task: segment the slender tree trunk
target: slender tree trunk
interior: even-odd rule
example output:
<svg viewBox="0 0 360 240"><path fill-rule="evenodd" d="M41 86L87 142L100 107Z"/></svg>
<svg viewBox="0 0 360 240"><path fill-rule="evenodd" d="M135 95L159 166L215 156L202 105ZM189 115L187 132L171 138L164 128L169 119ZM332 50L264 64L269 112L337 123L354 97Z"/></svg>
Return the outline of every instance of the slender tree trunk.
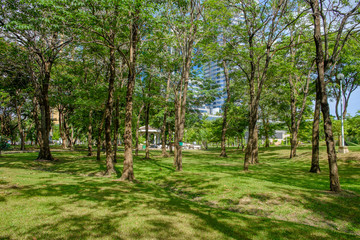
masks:
<svg viewBox="0 0 360 240"><path fill-rule="evenodd" d="M92 156L92 110L90 110L89 113L89 118L88 133L88 156Z"/></svg>
<svg viewBox="0 0 360 240"><path fill-rule="evenodd" d="M67 147L71 150L73 150L73 142L72 135L71 135L69 127L66 122L65 115L63 118L63 123L64 131L67 139L66 143L67 141Z"/></svg>
<svg viewBox="0 0 360 240"><path fill-rule="evenodd" d="M145 111L145 130L146 146L145 155L145 159L150 159L149 146L149 116L150 108L150 104L149 102L146 106Z"/></svg>
<svg viewBox="0 0 360 240"><path fill-rule="evenodd" d="M252 159L251 163L254 164L255 164L259 163L258 158L258 129L256 124L255 126L254 135L252 151L252 155L251 159Z"/></svg>
<svg viewBox="0 0 360 240"><path fill-rule="evenodd" d="M172 135L171 126L169 122L168 124L168 133L169 137L168 135L169 147L169 153L170 155L173 154L172 141Z"/></svg>
<svg viewBox="0 0 360 240"><path fill-rule="evenodd" d="M290 75L289 80L291 88L290 107L291 105L291 128L290 126L291 132L291 137L290 141L291 143L290 158L296 157L297 138L296 119L296 98L295 87L293 84L292 79L292 75Z"/></svg>
<svg viewBox="0 0 360 240"><path fill-rule="evenodd" d="M117 161L116 156L117 156L118 138L118 131L120 123L119 115L120 111L120 101L119 96L116 100L115 107L115 120L114 133L114 137L113 154L113 162L116 163Z"/></svg>
<svg viewBox="0 0 360 240"><path fill-rule="evenodd" d="M320 173L319 156L319 133L320 113L320 96L319 89L320 88L316 87L316 99L315 104L314 115L312 133L312 156L311 167L310 172L316 173Z"/></svg>
<svg viewBox="0 0 360 240"><path fill-rule="evenodd" d="M136 127L135 140L135 156L138 156L139 146L139 126L140 122L141 114L144 108L144 104L142 104L142 106L140 108L139 113L137 117Z"/></svg>
<svg viewBox="0 0 360 240"><path fill-rule="evenodd" d="M168 105L167 105L170 93L170 87L171 73L170 71L168 76L167 83L166 91L165 104L165 108L163 118L163 122L161 130L161 134L162 140L161 138L162 144L162 157L169 157L169 155L166 151L166 124L168 112ZM169 131L170 133L170 128Z"/></svg>
<svg viewBox="0 0 360 240"><path fill-rule="evenodd" d="M49 160L53 161L54 159L50 151L49 139L50 127L51 127L50 108L48 95L49 85L51 75L51 67L52 63L48 62L44 63L44 71L45 73L42 86L40 99L41 119L41 128L42 144L40 148L39 154L37 158L39 160Z"/></svg>
<svg viewBox="0 0 360 240"><path fill-rule="evenodd" d="M254 95L250 93L250 111L249 120L248 139L247 146L245 151L244 170L247 171L250 164L252 164L256 162L257 161L253 158L256 157L257 143L257 138L256 140L257 132L257 128L256 124L257 120L257 106L255 102L254 101Z"/></svg>
<svg viewBox="0 0 360 240"><path fill-rule="evenodd" d="M105 112L105 133L106 155L106 171L103 175L108 175L116 174L116 170L114 166L113 157L113 152L111 138L111 121L112 117L113 101L114 88L115 74L115 67L116 63L115 58L115 49L113 48L109 48L110 64L110 73L108 89L108 97Z"/></svg>
<svg viewBox="0 0 360 240"><path fill-rule="evenodd" d="M226 138L226 133L228 125L227 118L227 112L230 102L230 81L228 71L225 60L223 60L223 64L224 74L226 82L226 88L227 96L225 104L223 107L224 111L223 112L222 134L221 141L221 150L220 157L227 157L225 144Z"/></svg>
<svg viewBox="0 0 360 240"><path fill-rule="evenodd" d="M24 131L22 127L21 118L21 111L22 105L19 105L17 101L18 100L15 100L15 104L17 116L18 128L20 136L21 145L20 146L20 150L25 150L25 140Z"/></svg>
<svg viewBox="0 0 360 240"><path fill-rule="evenodd" d="M178 138L179 130L179 104L178 95L176 92L175 97L175 103L174 101L175 109L175 124L174 141L174 159L173 164L175 168L177 166L178 158L178 150L180 146L179 145L179 136Z"/></svg>
<svg viewBox="0 0 360 240"><path fill-rule="evenodd" d="M135 9L135 15L136 19L130 24L131 37L130 37L129 60L129 71L128 78L126 99L125 116L125 122L124 145L124 163L122 175L120 179L125 180L133 181L135 178L133 168L132 142L132 122L133 100L133 94L135 85L136 71L136 58L137 44L139 40L138 31L138 25L137 20L139 12L139 9Z"/></svg>
<svg viewBox="0 0 360 240"><path fill-rule="evenodd" d="M323 115L325 136L327 147L328 158L330 177L330 190L336 192L340 192L341 190L339 179L336 155L335 144L333 137L332 126L330 115L329 106L327 99L326 87L325 76L325 70L324 55L322 47L320 17L321 19L321 14L319 10L319 4L318 0L310 0L310 4L312 8L313 12L314 24L314 37L316 48L316 60L318 76L317 81L318 85L317 86L320 90L320 98L321 110Z"/></svg>
<svg viewBox="0 0 360 240"><path fill-rule="evenodd" d="M32 100L33 102L33 116L35 124L36 134L35 144L39 144L41 147L42 143L41 128L39 121L38 112L38 101L36 96L34 96Z"/></svg>
<svg viewBox="0 0 360 240"><path fill-rule="evenodd" d="M63 108L61 106L58 108L59 114L59 130L60 136L62 140L62 148L65 149L66 149L66 136L63 124L64 122Z"/></svg>

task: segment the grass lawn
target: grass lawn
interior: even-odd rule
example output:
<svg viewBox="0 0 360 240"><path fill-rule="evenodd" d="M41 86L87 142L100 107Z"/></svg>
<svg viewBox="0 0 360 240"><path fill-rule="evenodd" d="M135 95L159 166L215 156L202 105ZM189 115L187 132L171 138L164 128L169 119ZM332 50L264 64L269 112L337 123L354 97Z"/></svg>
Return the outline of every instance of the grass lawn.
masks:
<svg viewBox="0 0 360 240"><path fill-rule="evenodd" d="M229 158L218 158L220 150L196 151L184 151L183 172L176 172L172 166L172 158L159 158L161 151L152 151L151 160L143 160L143 155L135 158L134 164L136 183L113 181L117 178L106 178L99 175L105 168L104 160L100 163L93 157L87 157L85 152L53 152L57 162L51 163L34 161L38 153L4 154L0 158L0 239L360 239L360 147L349 147L351 153L343 155L338 154L338 160L342 193L336 194L329 192L329 176L325 148L321 148L321 174L310 174L311 148L302 146L298 150L298 157L292 160L288 159L289 147L273 147L268 149L260 149L260 164L250 166L250 172L242 172L244 154L235 149L228 150ZM116 166L120 173L122 167L122 153L119 152L119 162Z"/></svg>

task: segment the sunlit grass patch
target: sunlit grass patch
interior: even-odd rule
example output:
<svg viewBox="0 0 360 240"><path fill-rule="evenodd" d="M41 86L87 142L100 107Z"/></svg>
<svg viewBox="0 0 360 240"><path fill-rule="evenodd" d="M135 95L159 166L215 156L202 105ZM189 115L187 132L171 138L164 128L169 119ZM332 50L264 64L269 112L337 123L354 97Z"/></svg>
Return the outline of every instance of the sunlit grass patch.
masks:
<svg viewBox="0 0 360 240"><path fill-rule="evenodd" d="M172 166L173 158L160 158L161 151L152 151L152 160L143 160L143 153L134 159L136 182L132 183L112 181L116 178L103 178L100 173L105 169L104 159L98 163L94 157L87 157L84 152L57 152L53 155L59 160L53 163L34 161L36 153L5 155L0 158L0 238L19 239L219 239L355 239L360 237L360 192L359 185L360 165L356 160L357 152L352 152L356 161L350 161L344 156L339 156L339 166L341 183L344 190L341 194L333 194L329 190L326 156L323 152L321 158L322 174L312 174L308 172L310 165L310 149L306 147L299 148L299 156L294 159L288 159L288 148L281 148L261 149L260 158L261 164L251 166L249 172L243 172L243 153L235 149L228 149L229 158L220 158L217 150L199 151L185 151L183 160L184 172L176 172ZM118 171L122 170L122 153L119 152Z"/></svg>

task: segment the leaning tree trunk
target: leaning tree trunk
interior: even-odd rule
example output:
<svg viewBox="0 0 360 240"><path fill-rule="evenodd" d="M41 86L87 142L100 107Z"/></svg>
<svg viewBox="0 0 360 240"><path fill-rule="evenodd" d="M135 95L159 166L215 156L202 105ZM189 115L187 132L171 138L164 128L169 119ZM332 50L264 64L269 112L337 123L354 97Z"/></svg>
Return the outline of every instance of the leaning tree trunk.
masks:
<svg viewBox="0 0 360 240"><path fill-rule="evenodd" d="M41 130L42 144L40 148L39 154L37 158L39 160L49 160L53 161L54 159L50 151L49 138L49 136L51 124L50 109L48 93L51 74L51 67L52 63L45 62L44 67L44 72L45 72L42 86L41 91L41 95L39 99L40 106L41 112Z"/></svg>
<svg viewBox="0 0 360 240"><path fill-rule="evenodd" d="M226 88L227 96L226 101L224 106L223 119L222 127L221 146L221 150L220 157L227 157L225 144L226 140L226 133L228 125L227 118L227 112L230 102L230 81L228 71L225 60L223 60L224 76L225 76L226 84Z"/></svg>
<svg viewBox="0 0 360 240"><path fill-rule="evenodd" d="M89 113L89 118L88 133L88 156L92 156L92 110L90 110Z"/></svg>
<svg viewBox="0 0 360 240"><path fill-rule="evenodd" d="M114 85L115 77L115 67L116 63L115 58L115 49L113 48L109 48L110 64L110 72L108 90L108 97L105 112L105 133L106 155L106 171L103 175L109 175L116 174L116 170L114 166L113 157L112 145L111 138L111 123L113 104Z"/></svg>
<svg viewBox="0 0 360 240"><path fill-rule="evenodd" d="M326 85L325 78L325 69L324 56L322 47L321 32L321 27L320 22L321 14L319 10L319 4L318 0L309 0L313 11L314 25L314 39L316 47L316 60L318 76L317 81L318 85L317 86L320 90L320 99L321 109L323 117L324 123L324 129L327 148L328 159L330 176L330 190L336 192L340 192L341 190L339 179L335 146L335 143L333 138L332 125L330 116L329 105L327 99Z"/></svg>

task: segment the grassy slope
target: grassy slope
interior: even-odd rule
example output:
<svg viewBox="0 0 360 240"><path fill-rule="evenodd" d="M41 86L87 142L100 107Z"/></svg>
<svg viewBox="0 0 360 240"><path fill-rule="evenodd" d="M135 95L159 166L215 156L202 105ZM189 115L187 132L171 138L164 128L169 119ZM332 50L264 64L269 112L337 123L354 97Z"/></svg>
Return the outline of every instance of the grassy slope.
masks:
<svg viewBox="0 0 360 240"><path fill-rule="evenodd" d="M53 154L60 160L56 163L34 162L36 153L5 155L0 158L0 239L89 239L93 238L110 239L280 239L360 239L360 148L352 147L350 155L339 155L340 180L344 191L340 194L328 193L328 169L323 148L321 163L322 174L308 174L311 152L309 148L299 148L299 157L293 160L288 159L288 148L271 148L260 152L261 164L254 166L246 174L242 170L243 154L231 149L229 158L218 158L218 151L186 151L184 158L184 171L180 173L173 170L171 158L164 159L155 156L161 152L153 152L152 160L144 160L140 157L135 159L135 173L138 183L117 182L110 178L99 177L98 173L105 168L104 164L96 163L95 157L85 157L85 153L75 152L58 152ZM122 164L118 164L120 170Z"/></svg>

